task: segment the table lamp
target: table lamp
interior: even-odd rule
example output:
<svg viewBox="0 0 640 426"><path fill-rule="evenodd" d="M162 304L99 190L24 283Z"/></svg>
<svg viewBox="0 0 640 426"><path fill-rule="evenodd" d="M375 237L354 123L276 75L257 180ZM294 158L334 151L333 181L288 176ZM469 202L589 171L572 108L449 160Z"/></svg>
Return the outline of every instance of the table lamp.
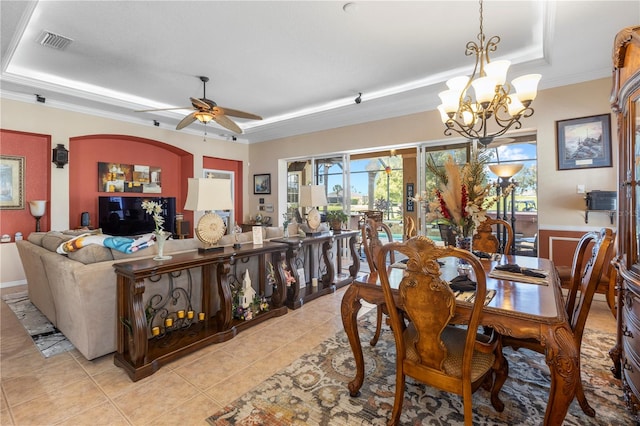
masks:
<svg viewBox="0 0 640 426"><path fill-rule="evenodd" d="M29 202L30 213L35 217L36 221L36 232L40 232L40 221L41 217L45 215L46 209L46 200L34 200Z"/></svg>
<svg viewBox="0 0 640 426"><path fill-rule="evenodd" d="M311 207L311 209L307 215L307 222L300 227L305 231L307 236L315 236L320 234L321 217L319 212L315 207L328 205L325 191L325 187L322 185L307 185L300 187L300 207Z"/></svg>
<svg viewBox="0 0 640 426"><path fill-rule="evenodd" d="M203 243L203 247L198 248L200 253L204 253L220 251L225 248L216 244L225 233L226 227L223 220L214 210L229 210L233 209L233 202L231 196L231 181L227 179L189 178L187 199L184 208L186 210L207 212L199 219L195 230L197 238Z"/></svg>

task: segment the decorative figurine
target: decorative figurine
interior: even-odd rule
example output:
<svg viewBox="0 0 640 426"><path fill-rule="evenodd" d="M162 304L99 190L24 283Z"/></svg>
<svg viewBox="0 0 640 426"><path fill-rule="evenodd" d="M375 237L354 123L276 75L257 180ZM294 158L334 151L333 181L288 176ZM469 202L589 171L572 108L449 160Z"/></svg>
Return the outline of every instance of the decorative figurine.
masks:
<svg viewBox="0 0 640 426"><path fill-rule="evenodd" d="M235 241L232 248L237 249L241 248L241 245L239 241L240 235L242 233L242 229L237 223L234 227L233 234L234 232L234 238Z"/></svg>
<svg viewBox="0 0 640 426"><path fill-rule="evenodd" d="M245 309L249 307L253 301L256 293L252 286L250 276L247 268L243 281L243 290L240 302L239 303L240 306Z"/></svg>

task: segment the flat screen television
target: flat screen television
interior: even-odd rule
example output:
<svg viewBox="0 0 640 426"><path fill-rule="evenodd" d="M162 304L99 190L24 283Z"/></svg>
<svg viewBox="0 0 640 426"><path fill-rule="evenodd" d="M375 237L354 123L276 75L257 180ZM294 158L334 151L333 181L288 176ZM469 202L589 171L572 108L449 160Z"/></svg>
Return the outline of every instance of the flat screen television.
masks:
<svg viewBox="0 0 640 426"><path fill-rule="evenodd" d="M146 200L154 201L160 204L163 208L162 215L165 220L163 227L165 231L175 234L176 201L175 197L135 197L113 196L100 196L98 214L99 224L104 234L118 236L133 236L153 232L155 229L155 225L152 215L147 214L142 208L141 203Z"/></svg>

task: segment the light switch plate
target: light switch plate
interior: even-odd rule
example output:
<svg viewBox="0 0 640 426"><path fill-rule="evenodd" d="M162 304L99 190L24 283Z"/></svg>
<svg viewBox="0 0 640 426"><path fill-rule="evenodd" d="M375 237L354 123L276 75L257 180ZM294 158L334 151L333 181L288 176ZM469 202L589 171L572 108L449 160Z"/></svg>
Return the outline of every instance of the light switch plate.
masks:
<svg viewBox="0 0 640 426"><path fill-rule="evenodd" d="M580 194L584 194L586 192L585 189L585 185L577 185L577 193Z"/></svg>

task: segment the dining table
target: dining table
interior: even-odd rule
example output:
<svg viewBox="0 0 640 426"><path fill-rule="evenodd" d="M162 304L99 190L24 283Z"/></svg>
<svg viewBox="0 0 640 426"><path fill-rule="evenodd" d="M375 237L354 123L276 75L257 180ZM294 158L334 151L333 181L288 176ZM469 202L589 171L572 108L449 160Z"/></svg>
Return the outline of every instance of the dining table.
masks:
<svg viewBox="0 0 640 426"><path fill-rule="evenodd" d="M577 385L580 378L579 351L575 343L564 304L560 282L555 266L551 260L537 257L504 255L481 260L486 275L487 291L493 294L491 300L484 303L480 325L492 328L501 334L524 339L535 339L545 347L545 361L549 368L551 380L548 402L544 419L544 425L561 425L575 394ZM385 305L384 296L377 271L356 277L345 292L341 304L341 318L355 359L356 375L348 384L350 396L357 397L365 379L363 351L358 331L357 318L363 300L380 308ZM529 280L525 275L520 282L518 276L496 277L496 265L515 265L524 269L535 270L545 273L546 280ZM391 264L387 269L396 307L402 309L398 288L404 274L404 269ZM451 323L464 323L464 318L468 318L472 304L457 297L455 313ZM461 272L454 258L442 259L441 276L450 281Z"/></svg>

